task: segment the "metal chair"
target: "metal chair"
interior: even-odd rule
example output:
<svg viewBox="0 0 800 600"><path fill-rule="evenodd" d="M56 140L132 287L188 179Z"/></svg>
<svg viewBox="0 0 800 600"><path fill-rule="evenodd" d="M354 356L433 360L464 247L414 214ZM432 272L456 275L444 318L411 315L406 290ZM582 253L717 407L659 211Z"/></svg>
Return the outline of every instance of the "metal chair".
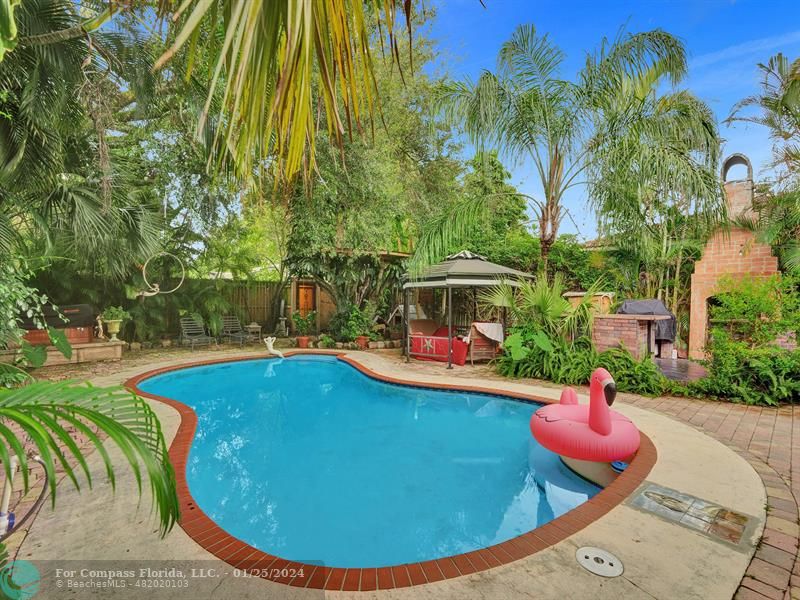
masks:
<svg viewBox="0 0 800 600"><path fill-rule="evenodd" d="M190 345L193 352L195 345L208 345L212 343L217 344L216 338L206 334L203 324L192 317L184 317L180 319L181 333L180 340L182 345Z"/></svg>

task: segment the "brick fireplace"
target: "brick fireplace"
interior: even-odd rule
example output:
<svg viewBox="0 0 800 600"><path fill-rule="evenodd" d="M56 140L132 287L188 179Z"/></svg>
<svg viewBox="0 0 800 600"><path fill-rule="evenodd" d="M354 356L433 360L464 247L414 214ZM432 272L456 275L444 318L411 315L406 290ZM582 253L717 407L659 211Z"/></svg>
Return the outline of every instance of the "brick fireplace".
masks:
<svg viewBox="0 0 800 600"><path fill-rule="evenodd" d="M778 273L778 262L768 245L757 242L752 232L732 226L728 231L717 231L707 243L701 260L697 262L691 280L690 328L689 337L689 358L704 359L708 330L708 302L716 292L719 279L726 275L736 279L744 276L768 277ZM751 163L747 157L741 154L733 154L723 162L722 175L730 220L752 212L754 195ZM727 181L728 173L733 166L745 166L747 170L747 179Z"/></svg>

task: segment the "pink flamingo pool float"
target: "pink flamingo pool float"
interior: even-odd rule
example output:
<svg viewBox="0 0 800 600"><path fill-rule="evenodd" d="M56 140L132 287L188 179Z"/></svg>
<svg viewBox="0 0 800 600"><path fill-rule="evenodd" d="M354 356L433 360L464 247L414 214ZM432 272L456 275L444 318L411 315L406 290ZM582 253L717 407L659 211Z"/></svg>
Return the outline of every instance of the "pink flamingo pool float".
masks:
<svg viewBox="0 0 800 600"><path fill-rule="evenodd" d="M628 418L610 408L616 396L616 385L610 373L602 368L597 368L590 377L590 401L588 405L578 403L578 396L573 388L564 388L558 404L548 405L537 410L531 418L530 429L535 439L546 448L564 457L578 460L607 463L628 458L639 449L640 437L639 431Z"/></svg>

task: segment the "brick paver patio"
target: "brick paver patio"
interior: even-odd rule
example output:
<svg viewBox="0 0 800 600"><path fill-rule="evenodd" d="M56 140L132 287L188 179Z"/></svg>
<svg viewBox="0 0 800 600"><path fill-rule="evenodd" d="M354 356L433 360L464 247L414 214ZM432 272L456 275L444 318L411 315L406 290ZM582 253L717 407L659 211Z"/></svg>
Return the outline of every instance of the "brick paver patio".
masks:
<svg viewBox="0 0 800 600"><path fill-rule="evenodd" d="M761 477L768 494L768 514L765 531L761 542L736 595L736 600L795 599L800 598L800 571L798 509L796 498L800 496L800 409L793 406L761 407L679 398L647 398L625 395L624 401L633 405L660 412L692 425L727 445L748 460Z"/></svg>

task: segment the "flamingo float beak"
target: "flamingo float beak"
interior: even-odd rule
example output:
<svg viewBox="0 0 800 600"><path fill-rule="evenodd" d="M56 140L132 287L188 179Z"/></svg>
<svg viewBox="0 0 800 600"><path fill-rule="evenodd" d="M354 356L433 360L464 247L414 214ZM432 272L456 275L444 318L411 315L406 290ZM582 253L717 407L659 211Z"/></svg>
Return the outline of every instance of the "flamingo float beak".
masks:
<svg viewBox="0 0 800 600"><path fill-rule="evenodd" d="M612 405L615 399L617 391L615 381L611 378L607 378L602 381L601 384L602 385L606 401L608 406Z"/></svg>

